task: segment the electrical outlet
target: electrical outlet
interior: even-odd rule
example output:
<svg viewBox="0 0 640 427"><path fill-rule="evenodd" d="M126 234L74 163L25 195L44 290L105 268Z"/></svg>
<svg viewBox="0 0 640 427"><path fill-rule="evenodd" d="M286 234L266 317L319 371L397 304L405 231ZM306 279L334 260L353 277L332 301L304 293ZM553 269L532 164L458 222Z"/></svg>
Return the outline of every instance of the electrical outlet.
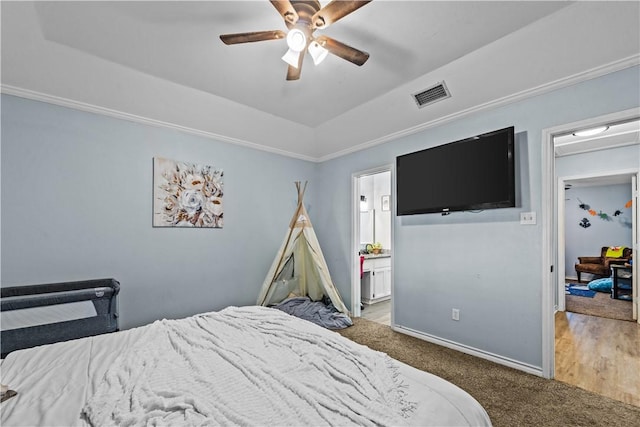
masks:
<svg viewBox="0 0 640 427"><path fill-rule="evenodd" d="M525 225L535 225L536 223L536 212L521 212L520 215L520 224Z"/></svg>
<svg viewBox="0 0 640 427"><path fill-rule="evenodd" d="M459 321L460 319L460 310L455 308L453 308L452 311L452 319L456 321Z"/></svg>

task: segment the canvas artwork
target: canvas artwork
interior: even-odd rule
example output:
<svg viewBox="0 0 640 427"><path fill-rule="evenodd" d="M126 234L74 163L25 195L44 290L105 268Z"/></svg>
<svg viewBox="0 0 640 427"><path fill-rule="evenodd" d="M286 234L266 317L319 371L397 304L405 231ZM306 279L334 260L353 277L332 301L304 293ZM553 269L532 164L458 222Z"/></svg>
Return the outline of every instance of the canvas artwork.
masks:
<svg viewBox="0 0 640 427"><path fill-rule="evenodd" d="M180 227L223 228L223 197L224 193L223 178L223 171L210 166L184 162L161 158L154 158L153 183L154 192L153 211L153 227Z"/></svg>

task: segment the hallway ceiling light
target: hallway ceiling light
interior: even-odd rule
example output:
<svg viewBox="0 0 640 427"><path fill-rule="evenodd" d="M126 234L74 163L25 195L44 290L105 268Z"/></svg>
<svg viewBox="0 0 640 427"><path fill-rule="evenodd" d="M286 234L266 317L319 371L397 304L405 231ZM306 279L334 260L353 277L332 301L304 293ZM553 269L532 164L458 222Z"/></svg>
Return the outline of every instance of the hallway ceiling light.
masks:
<svg viewBox="0 0 640 427"><path fill-rule="evenodd" d="M573 133L574 136L584 137L596 135L604 132L609 129L609 126L602 126L594 128L578 131Z"/></svg>
<svg viewBox="0 0 640 427"><path fill-rule="evenodd" d="M615 123L606 124L608 125L584 127L589 125L583 124L583 128L579 130L575 130L570 133L554 136L554 153L558 157L593 151L602 150L640 144L640 120L635 119L630 121ZM596 129L600 132L596 134Z"/></svg>

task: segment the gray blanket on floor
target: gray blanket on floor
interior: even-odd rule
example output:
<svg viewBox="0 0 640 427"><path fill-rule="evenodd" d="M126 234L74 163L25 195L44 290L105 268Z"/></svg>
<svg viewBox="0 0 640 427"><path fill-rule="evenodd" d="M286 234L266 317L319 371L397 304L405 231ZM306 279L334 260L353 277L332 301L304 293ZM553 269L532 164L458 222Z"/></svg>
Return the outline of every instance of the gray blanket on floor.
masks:
<svg viewBox="0 0 640 427"><path fill-rule="evenodd" d="M285 300L273 307L289 314L309 321L328 329L342 329L347 327L353 325L352 321L348 315L340 312L331 304L326 304L321 301L312 301L307 297L294 297Z"/></svg>

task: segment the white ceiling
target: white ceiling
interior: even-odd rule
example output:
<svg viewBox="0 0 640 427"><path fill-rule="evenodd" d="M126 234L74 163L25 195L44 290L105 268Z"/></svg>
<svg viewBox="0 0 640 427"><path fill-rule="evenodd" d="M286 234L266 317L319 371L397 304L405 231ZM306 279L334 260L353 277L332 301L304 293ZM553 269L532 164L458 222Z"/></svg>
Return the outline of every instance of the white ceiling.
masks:
<svg viewBox="0 0 640 427"><path fill-rule="evenodd" d="M314 127L404 83L448 63L563 7L567 3L441 3L419 2L409 5L396 5L390 2L375 2L349 15L324 31L317 31L371 53L370 59L362 69L333 55L318 68L308 61L303 65L301 81L285 81L287 65L280 59L287 49L285 40L226 46L219 40L219 34L275 29L286 30L283 20L271 4L267 0L254 2L173 2L148 4L144 2L76 3L44 2L36 7L44 38L158 77L229 99L301 124Z"/></svg>
<svg viewBox="0 0 640 427"><path fill-rule="evenodd" d="M172 125L191 132L311 160L323 160L383 142L459 116L476 109L496 105L639 63L640 54L640 2L466 1L374 1L316 34L324 34L371 54L370 59L360 68L331 54L319 67L306 58L299 81L285 81L286 65L280 58L286 50L286 41L280 40L229 46L220 42L219 34L251 31L287 29L274 7L266 0L255 1L25 2L2 1L2 91L153 124ZM446 81L452 97L419 110L411 95L441 81Z"/></svg>

